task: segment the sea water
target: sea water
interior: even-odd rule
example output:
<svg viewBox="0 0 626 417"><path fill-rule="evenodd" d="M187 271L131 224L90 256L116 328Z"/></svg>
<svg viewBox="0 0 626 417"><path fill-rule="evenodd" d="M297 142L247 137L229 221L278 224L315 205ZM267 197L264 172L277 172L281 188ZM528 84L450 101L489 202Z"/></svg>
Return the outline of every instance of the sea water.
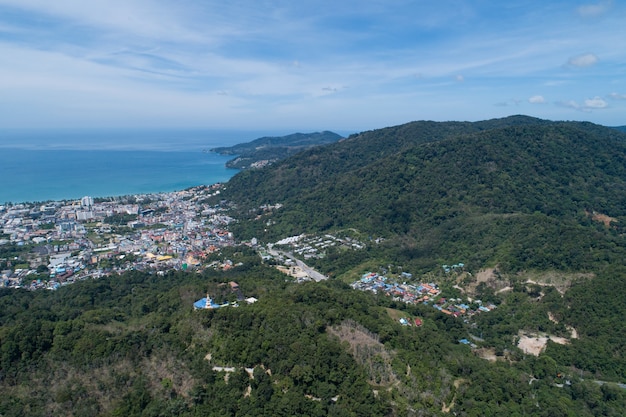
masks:
<svg viewBox="0 0 626 417"><path fill-rule="evenodd" d="M98 130L0 130L0 203L38 202L77 199L84 196L103 197L175 191L199 185L207 185L227 181L239 171L226 168L225 163L234 156L224 156L209 152L211 148L252 141L256 138L269 135L274 136L272 132L197 130L141 130L102 129Z"/></svg>

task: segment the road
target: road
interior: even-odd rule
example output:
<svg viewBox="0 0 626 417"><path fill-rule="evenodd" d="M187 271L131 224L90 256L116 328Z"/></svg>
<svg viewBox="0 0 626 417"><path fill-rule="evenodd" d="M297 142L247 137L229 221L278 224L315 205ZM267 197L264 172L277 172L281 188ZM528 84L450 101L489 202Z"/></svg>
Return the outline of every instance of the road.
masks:
<svg viewBox="0 0 626 417"><path fill-rule="evenodd" d="M271 255L276 257L281 255L295 261L297 266L301 268L307 275L308 277L317 282L328 279L328 277L315 270L307 265L302 261L294 257L292 253L288 252L279 251L274 249L267 249Z"/></svg>

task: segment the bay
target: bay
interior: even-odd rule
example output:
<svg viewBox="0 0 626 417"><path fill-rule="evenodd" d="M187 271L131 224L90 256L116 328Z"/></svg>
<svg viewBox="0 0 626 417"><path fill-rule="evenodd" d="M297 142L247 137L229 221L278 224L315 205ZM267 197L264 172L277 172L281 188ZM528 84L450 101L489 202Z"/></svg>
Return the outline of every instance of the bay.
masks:
<svg viewBox="0 0 626 417"><path fill-rule="evenodd" d="M227 181L239 171L226 168L225 163L234 156L224 156L209 152L210 148L251 141L269 133L265 132L253 132L172 130L168 131L136 130L58 131L0 131L0 204L7 203L36 202L78 199L84 196L105 197L175 191L199 185L208 185Z"/></svg>

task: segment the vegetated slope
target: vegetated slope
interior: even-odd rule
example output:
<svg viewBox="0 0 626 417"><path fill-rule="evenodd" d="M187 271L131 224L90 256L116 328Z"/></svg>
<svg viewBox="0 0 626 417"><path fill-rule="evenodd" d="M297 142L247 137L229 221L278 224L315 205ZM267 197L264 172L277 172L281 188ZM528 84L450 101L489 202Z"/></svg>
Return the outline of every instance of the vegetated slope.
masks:
<svg viewBox="0 0 626 417"><path fill-rule="evenodd" d="M300 198L301 192L333 182L341 175L355 172L391 155L399 154L420 144L439 141L446 138L464 134L483 131L505 125L545 124L550 122L524 116L512 116L508 118L473 123L467 122L445 122L419 121L397 126L360 133L323 148L308 150L277 164L268 170L240 173L229 181L229 196L233 198L240 204L252 206L267 203L272 203L289 198Z"/></svg>
<svg viewBox="0 0 626 417"><path fill-rule="evenodd" d="M116 277L81 282L53 291L0 290L0 389L0 414L4 416L224 416L345 416L442 415L445 409L462 416L505 415L577 415L581 416L624 415L626 395L615 385L601 386L592 381L596 376L571 370L563 359L572 353L565 345L555 358L525 356L507 340L504 344L508 359L490 363L457 341L469 335L463 322L425 305L406 305L352 289L335 280L304 284L286 283L275 269L260 264L260 257L246 249L235 258L245 265L227 272L207 271L202 274L171 271L162 277L135 271ZM191 304L209 287L215 288L235 278L244 292L259 297L257 304L214 310L192 311ZM537 302L521 291L517 292L515 320L537 318L526 310ZM391 319L383 307L393 307L404 317L422 317L422 327L406 327ZM623 359L603 354L604 364L619 363L616 374L623 377ZM487 327L497 333L505 320ZM591 311L590 320L605 319ZM575 352L584 353L588 343ZM553 307L551 301L540 306Z"/></svg>
<svg viewBox="0 0 626 417"><path fill-rule="evenodd" d="M236 158L227 162L227 167L244 169L249 167L256 162L263 161L275 162L312 147L334 143L341 139L341 136L333 132L327 131L304 134L302 133L296 133L280 137L264 137L245 143L238 144L230 147L220 147L211 149L211 151L225 155L238 155Z"/></svg>
<svg viewBox="0 0 626 417"><path fill-rule="evenodd" d="M626 220L626 136L614 130L589 123L551 122L518 116L509 118L477 123L449 123L419 122L362 134L325 148L307 151L266 170L237 175L229 182L225 195L249 210L262 203L280 203L284 206L272 216L272 226L267 228L267 218L242 225L237 232L268 239L287 234L353 227L372 236L385 236L395 255L429 268L442 259L463 259L477 268L492 262L512 270L531 268L584 269L622 259L624 238L621 231ZM599 213L615 220L606 227L592 219Z"/></svg>
<svg viewBox="0 0 626 417"><path fill-rule="evenodd" d="M559 363L569 363L579 369L583 369L621 381L626 378L626 335L626 322L622 319L626 313L626 305L623 300L626 295L626 269L623 263L619 263L607 269L595 279L582 281L573 286L564 296L564 303L557 309L553 303L552 310L557 321L566 323L577 330L579 337L569 345L552 344L546 352Z"/></svg>
<svg viewBox="0 0 626 417"><path fill-rule="evenodd" d="M0 416L30 415L102 416L283 415L329 415L329 408L345 416L360 409L358 415L383 415L386 404L375 399L362 371L337 342L323 334L323 316L306 305L295 306L287 298L284 289L285 284L275 269L258 265L259 258L253 253L245 261L248 272L192 274L170 272L163 278L138 271L123 276L77 283L54 292L1 289L0 294L0 364L0 384L3 394L0 400ZM193 311L191 303L203 294L207 286L214 287L233 278L238 280L247 293L262 298L257 306L243 306L222 311ZM312 387L301 385L292 368L305 361L310 364L307 378L313 378ZM288 377L291 370L297 383L284 390L277 383ZM238 369L228 377L212 366L232 366ZM263 291L281 294L283 299L260 297ZM342 396L341 403L333 404L327 396ZM255 368L253 380L244 370L243 366ZM308 399L309 394L324 398L324 403ZM301 343L302 349L290 348L293 343ZM272 370L267 375L263 367Z"/></svg>

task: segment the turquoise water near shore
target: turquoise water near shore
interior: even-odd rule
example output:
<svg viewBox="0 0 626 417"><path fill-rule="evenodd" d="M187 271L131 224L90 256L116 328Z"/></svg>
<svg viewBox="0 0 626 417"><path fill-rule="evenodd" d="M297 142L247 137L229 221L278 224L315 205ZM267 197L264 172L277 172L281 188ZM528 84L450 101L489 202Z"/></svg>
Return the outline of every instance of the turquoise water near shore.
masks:
<svg viewBox="0 0 626 417"><path fill-rule="evenodd" d="M207 185L226 181L239 171L225 168L225 163L233 157L207 152L210 148L246 142L271 133L267 132L187 131L125 131L0 131L0 204L8 202L14 203L77 199L84 196L103 197L174 191L198 185Z"/></svg>
<svg viewBox="0 0 626 417"><path fill-rule="evenodd" d="M225 168L224 164L230 158L210 153L196 152L118 151L29 150L4 150L0 154L0 173L2 184L0 188L0 203L76 199L85 196L100 197L150 193L179 190L198 185L224 182L231 178L238 171Z"/></svg>

